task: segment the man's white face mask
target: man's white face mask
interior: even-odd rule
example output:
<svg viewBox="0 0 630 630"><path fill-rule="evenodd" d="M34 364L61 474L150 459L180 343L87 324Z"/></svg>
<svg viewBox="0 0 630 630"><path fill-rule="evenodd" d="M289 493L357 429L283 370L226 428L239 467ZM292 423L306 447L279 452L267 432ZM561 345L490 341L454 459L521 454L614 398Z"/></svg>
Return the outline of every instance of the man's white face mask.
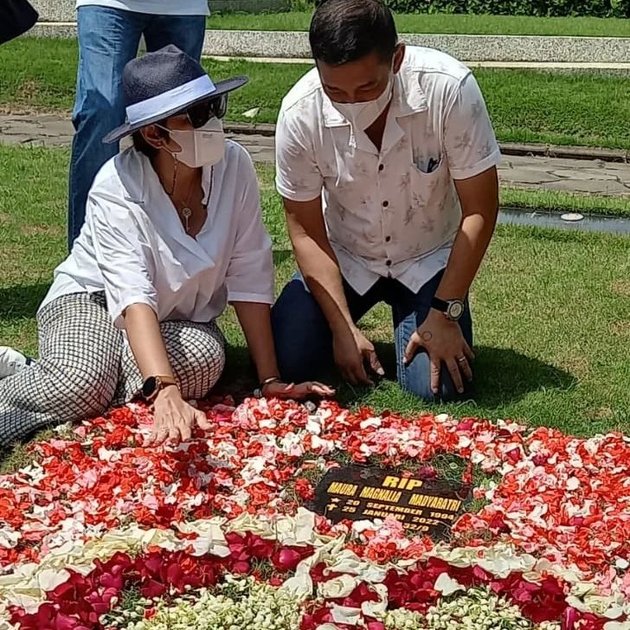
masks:
<svg viewBox="0 0 630 630"><path fill-rule="evenodd" d="M205 125L196 129L186 130L179 130L167 129L171 138L181 147L181 151L172 152L174 157L179 161L192 168L196 168L208 165L213 165L223 160L225 149L225 138L222 121L213 116Z"/></svg>
<svg viewBox="0 0 630 630"><path fill-rule="evenodd" d="M390 102L393 94L394 79L391 73L386 87L382 94L376 99L369 101L354 103L340 103L332 100L333 106L350 122L354 129L364 130L369 128L379 117L383 113Z"/></svg>

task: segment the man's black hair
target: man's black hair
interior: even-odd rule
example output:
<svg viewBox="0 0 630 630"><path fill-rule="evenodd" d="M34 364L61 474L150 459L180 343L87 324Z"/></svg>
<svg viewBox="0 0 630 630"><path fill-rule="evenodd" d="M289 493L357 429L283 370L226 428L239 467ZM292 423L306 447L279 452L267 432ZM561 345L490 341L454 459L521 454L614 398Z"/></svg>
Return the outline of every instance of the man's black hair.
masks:
<svg viewBox="0 0 630 630"><path fill-rule="evenodd" d="M355 61L375 52L383 62L391 61L398 42L397 32L393 16L389 8L380 0L320 0L317 4L311 23L309 36L312 53L315 60L331 65L339 65Z"/></svg>

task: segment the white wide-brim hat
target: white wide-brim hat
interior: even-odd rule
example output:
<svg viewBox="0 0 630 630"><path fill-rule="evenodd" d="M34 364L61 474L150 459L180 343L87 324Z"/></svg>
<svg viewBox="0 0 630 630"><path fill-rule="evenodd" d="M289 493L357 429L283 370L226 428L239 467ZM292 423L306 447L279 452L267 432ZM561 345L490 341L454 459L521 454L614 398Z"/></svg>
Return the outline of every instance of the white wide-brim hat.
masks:
<svg viewBox="0 0 630 630"><path fill-rule="evenodd" d="M243 86L249 80L244 75L214 83L199 63L174 45L169 45L159 50L148 53L127 63L123 72L123 86L126 109L126 122L103 137L103 143L113 143L141 128L185 111L196 103L217 98Z"/></svg>

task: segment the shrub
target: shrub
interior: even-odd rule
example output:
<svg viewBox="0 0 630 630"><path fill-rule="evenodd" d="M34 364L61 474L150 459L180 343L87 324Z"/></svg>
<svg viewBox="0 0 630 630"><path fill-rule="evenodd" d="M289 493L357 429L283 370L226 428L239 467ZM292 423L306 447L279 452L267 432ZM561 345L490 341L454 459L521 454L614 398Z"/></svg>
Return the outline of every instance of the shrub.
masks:
<svg viewBox="0 0 630 630"><path fill-rule="evenodd" d="M394 11L400 13L462 13L508 15L523 15L547 17L570 16L613 17L630 18L630 0L383 0ZM294 9L304 10L314 5L314 0L291 0Z"/></svg>
<svg viewBox="0 0 630 630"><path fill-rule="evenodd" d="M402 13L430 13L434 12L512 15L524 15L550 17L560 16L621 17L630 17L630 0L385 0L392 10Z"/></svg>

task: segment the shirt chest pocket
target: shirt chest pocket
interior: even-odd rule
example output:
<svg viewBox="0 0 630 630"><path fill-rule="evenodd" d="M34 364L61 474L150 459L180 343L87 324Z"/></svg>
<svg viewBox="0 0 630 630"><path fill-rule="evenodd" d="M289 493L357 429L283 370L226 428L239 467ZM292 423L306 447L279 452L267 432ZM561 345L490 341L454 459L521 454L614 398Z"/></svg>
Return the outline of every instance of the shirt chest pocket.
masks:
<svg viewBox="0 0 630 630"><path fill-rule="evenodd" d="M437 214L451 198L453 187L447 162L443 155L415 161L409 167L410 192L409 197L409 205L414 211L427 212L431 214Z"/></svg>

